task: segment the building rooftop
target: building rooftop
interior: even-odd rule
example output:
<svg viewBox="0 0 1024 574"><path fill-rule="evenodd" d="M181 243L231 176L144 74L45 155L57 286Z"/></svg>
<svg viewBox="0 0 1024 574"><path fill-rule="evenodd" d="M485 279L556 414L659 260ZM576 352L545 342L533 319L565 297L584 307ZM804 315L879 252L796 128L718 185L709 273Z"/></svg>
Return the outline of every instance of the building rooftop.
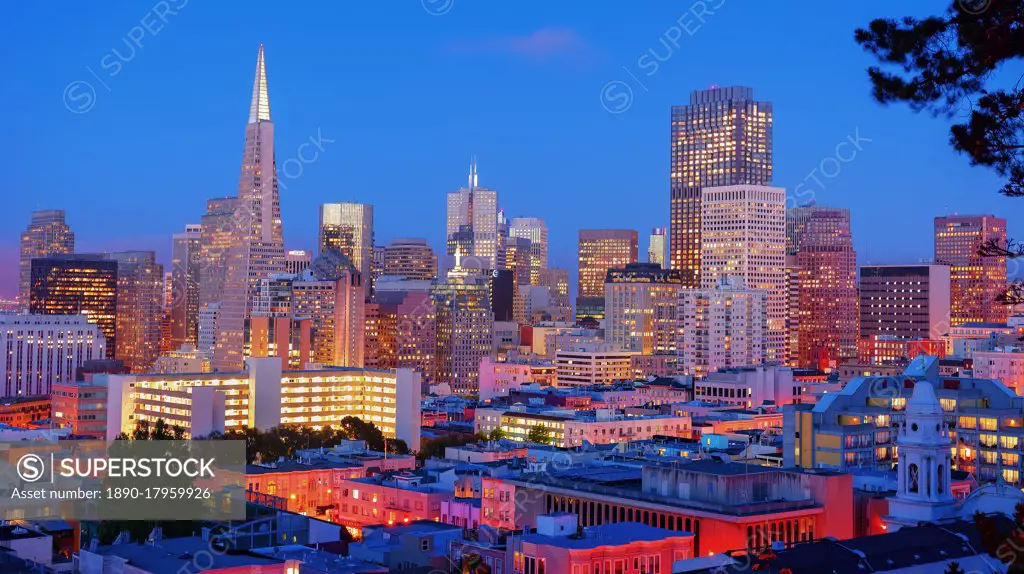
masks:
<svg viewBox="0 0 1024 574"><path fill-rule="evenodd" d="M674 531L650 526L646 524L629 522L621 522L584 528L582 537L578 535L562 536L548 536L535 533L523 534L522 542L569 549L590 549L605 546L621 546L636 542L647 542L664 540L669 538L688 537L693 535L687 532Z"/></svg>
<svg viewBox="0 0 1024 574"><path fill-rule="evenodd" d="M959 520L945 523L903 528L896 532L839 541L828 539L796 545L792 548L775 552L775 557L769 561L755 560L761 566L754 569L771 574L777 574L786 569L792 572L827 572L831 574L858 574L898 570L910 572L929 564L941 563L943 569L948 561L972 557L985 552L980 533L972 521ZM747 561L740 560L738 564L727 568L725 572L743 572L752 567ZM1009 529L1011 522L1007 517L991 516L1002 528Z"/></svg>
<svg viewBox="0 0 1024 574"><path fill-rule="evenodd" d="M132 543L101 547L94 553L104 556L116 556L127 560L129 564L141 570L155 574L177 574L192 567L197 553L210 551L210 542L199 537L184 537L160 540L155 546ZM229 552L216 556L217 568L251 568L280 564L282 560L247 552Z"/></svg>

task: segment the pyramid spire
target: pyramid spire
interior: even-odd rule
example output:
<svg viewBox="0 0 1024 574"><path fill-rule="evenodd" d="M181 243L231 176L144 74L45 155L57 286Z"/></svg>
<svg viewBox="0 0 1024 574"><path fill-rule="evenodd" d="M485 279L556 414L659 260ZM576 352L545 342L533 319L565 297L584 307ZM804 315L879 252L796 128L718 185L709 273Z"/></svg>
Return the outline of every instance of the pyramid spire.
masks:
<svg viewBox="0 0 1024 574"><path fill-rule="evenodd" d="M256 71L250 109L249 123L255 123L259 121L271 121L269 99L264 58L264 47L262 42L259 47Z"/></svg>

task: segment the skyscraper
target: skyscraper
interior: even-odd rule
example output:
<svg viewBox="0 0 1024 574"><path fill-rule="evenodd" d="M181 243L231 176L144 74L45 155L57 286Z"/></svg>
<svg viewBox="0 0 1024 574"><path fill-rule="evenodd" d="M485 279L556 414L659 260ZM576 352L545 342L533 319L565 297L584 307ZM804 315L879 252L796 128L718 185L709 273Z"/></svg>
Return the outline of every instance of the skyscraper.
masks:
<svg viewBox="0 0 1024 574"><path fill-rule="evenodd" d="M859 291L860 337L866 339L875 336L891 336L906 339L939 339L948 333L950 325L950 267L942 264L911 264L907 265L874 265L861 267Z"/></svg>
<svg viewBox="0 0 1024 574"><path fill-rule="evenodd" d="M531 250L530 273L530 285L540 285L540 272L548 267L548 232L544 219L529 217L516 217L511 220L509 226L509 237L521 237L529 240Z"/></svg>
<svg viewBox="0 0 1024 574"><path fill-rule="evenodd" d="M497 191L479 186L475 158L471 164L467 187L447 194L447 216L446 223L447 255L454 256L458 250L463 259L473 259L472 267L487 269L498 269L498 257L501 246L499 242L499 220Z"/></svg>
<svg viewBox="0 0 1024 574"><path fill-rule="evenodd" d="M404 277L411 280L433 280L437 278L437 270L438 262L437 257L424 238L396 238L384 247L382 275Z"/></svg>
<svg viewBox="0 0 1024 574"><path fill-rule="evenodd" d="M796 257L799 281L799 335L798 366L811 368L833 367L857 356L858 322L857 264L850 227L850 213L848 209L817 206L791 208L787 213L787 251Z"/></svg>
<svg viewBox="0 0 1024 574"><path fill-rule="evenodd" d="M677 309L681 281L679 271L662 269L657 263L636 263L608 270L605 283L605 340L616 345L623 351L630 351L646 355L661 354L676 354Z"/></svg>
<svg viewBox="0 0 1024 574"><path fill-rule="evenodd" d="M245 142L238 191L238 204L234 212L231 244L227 253L227 267L217 326L216 345L211 365L215 370L236 371L242 369L243 330L262 278L285 270L282 225L274 149L274 127L271 117L263 48L262 43L259 48L249 119L245 132Z"/></svg>
<svg viewBox="0 0 1024 574"><path fill-rule="evenodd" d="M117 341L118 263L103 255L93 254L75 254L71 255L57 255L31 260L30 313L45 315L84 315L89 322L98 326L106 341L106 358L114 358Z"/></svg>
<svg viewBox="0 0 1024 574"><path fill-rule="evenodd" d="M723 277L740 279L746 289L766 291L766 310L768 325L766 337L767 360L785 361L787 345L786 327L788 293L786 263L786 235L785 190L781 188L752 185L738 185L725 187L703 188L701 195L701 282L703 290L714 289Z"/></svg>
<svg viewBox="0 0 1024 574"><path fill-rule="evenodd" d="M722 368L745 367L762 363L767 359L768 322L766 311L768 297L765 291L744 288L741 278L721 276L713 288L680 290L678 314L677 346L678 364L683 373L699 377Z"/></svg>
<svg viewBox="0 0 1024 574"><path fill-rule="evenodd" d="M671 267L681 271L685 288L703 285L700 278L701 244L701 188L743 184L766 185L772 178L772 128L773 116L771 103L754 100L752 87L714 87L710 89L692 92L689 105L673 106L671 112L670 235Z"/></svg>
<svg viewBox="0 0 1024 574"><path fill-rule="evenodd" d="M115 358L123 362L130 373L141 373L148 372L159 356L164 296L164 279L163 266L156 262L154 251L129 251L112 253L110 257L117 265L117 288L116 329L119 336L116 341Z"/></svg>
<svg viewBox="0 0 1024 574"><path fill-rule="evenodd" d="M198 323L202 258L201 259L202 225L187 225L184 232L173 234L172 241L171 296L170 301L171 329L171 347L176 350L184 343L196 344L198 339Z"/></svg>
<svg viewBox="0 0 1024 574"><path fill-rule="evenodd" d="M493 348L494 315L491 309L490 293L491 289L488 276L478 269L466 269L461 266L461 256L457 254L455 266L448 272L445 281L437 283L431 290L436 308L436 335L437 339L435 383L449 383L453 392L461 394L476 394L478 390L480 359L491 355Z"/></svg>
<svg viewBox="0 0 1024 574"><path fill-rule="evenodd" d="M624 267L629 264L638 262L638 234L636 230L618 229L584 229L579 231L578 240L578 279L577 320L581 319L585 315L598 319L603 317L604 297L604 283L609 269Z"/></svg>
<svg viewBox="0 0 1024 574"><path fill-rule="evenodd" d="M934 227L935 262L950 266L950 298L951 308L950 327L969 322L985 322L1006 323L1008 308L997 302L996 298L1007 289L1006 259L1002 257L982 257L977 251L990 240L1006 245L1006 220L992 215L950 215L935 218Z"/></svg>
<svg viewBox="0 0 1024 574"><path fill-rule="evenodd" d="M20 278L18 300L19 306L25 310L30 306L31 275L31 259L38 257L45 257L51 255L61 255L74 253L75 247L75 236L65 221L65 212L61 210L46 210L32 212L30 224L22 234L19 267Z"/></svg>
<svg viewBox="0 0 1024 574"><path fill-rule="evenodd" d="M369 297L370 292L373 255L373 205L343 202L322 204L320 210L319 249L321 253L331 249L336 249L347 258L360 274L365 297Z"/></svg>
<svg viewBox="0 0 1024 574"><path fill-rule="evenodd" d="M664 268L666 267L666 246L665 242L666 236L666 228L653 228L650 235L648 245L648 262L660 265Z"/></svg>
<svg viewBox="0 0 1024 574"><path fill-rule="evenodd" d="M200 234L200 275L199 308L202 309L214 303L219 303L222 299L227 267L228 251L234 240L235 211L239 204L238 197L208 199L206 213L201 217Z"/></svg>
<svg viewBox="0 0 1024 574"><path fill-rule="evenodd" d="M292 283L292 313L295 318L306 317L311 319L313 342L313 360L334 366L359 367L364 366L365 306L365 292L363 288L361 275L338 250L331 249L318 255L309 268Z"/></svg>
<svg viewBox="0 0 1024 574"><path fill-rule="evenodd" d="M550 301L553 306L559 307L571 310L571 301L569 293L570 281L570 274L568 269L560 268L548 268L541 271L540 284L548 289L550 296Z"/></svg>

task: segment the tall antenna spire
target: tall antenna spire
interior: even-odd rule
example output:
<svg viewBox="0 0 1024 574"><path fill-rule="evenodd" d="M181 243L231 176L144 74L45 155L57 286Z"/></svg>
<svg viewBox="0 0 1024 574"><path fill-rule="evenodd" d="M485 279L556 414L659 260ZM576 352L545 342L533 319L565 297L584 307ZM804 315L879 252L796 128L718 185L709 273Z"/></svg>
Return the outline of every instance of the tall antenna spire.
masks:
<svg viewBox="0 0 1024 574"><path fill-rule="evenodd" d="M478 185L478 178L477 171L476 158L474 154L471 158L471 162L468 185L469 183L469 189L476 189Z"/></svg>
<svg viewBox="0 0 1024 574"><path fill-rule="evenodd" d="M271 121L270 108L264 57L264 47L262 42L259 47L256 72L255 77L250 110L249 123L255 123L259 121Z"/></svg>

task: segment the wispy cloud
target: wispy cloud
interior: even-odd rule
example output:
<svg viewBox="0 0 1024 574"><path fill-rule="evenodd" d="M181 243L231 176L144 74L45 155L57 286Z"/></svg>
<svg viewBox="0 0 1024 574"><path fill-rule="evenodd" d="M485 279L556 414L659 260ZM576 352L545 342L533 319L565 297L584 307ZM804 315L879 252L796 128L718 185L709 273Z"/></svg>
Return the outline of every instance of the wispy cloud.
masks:
<svg viewBox="0 0 1024 574"><path fill-rule="evenodd" d="M474 39L463 39L447 43L444 47L446 51L457 53L501 53L536 60L547 60L558 56L579 55L586 51L587 42L574 30L561 28L542 28L526 35L513 35Z"/></svg>

